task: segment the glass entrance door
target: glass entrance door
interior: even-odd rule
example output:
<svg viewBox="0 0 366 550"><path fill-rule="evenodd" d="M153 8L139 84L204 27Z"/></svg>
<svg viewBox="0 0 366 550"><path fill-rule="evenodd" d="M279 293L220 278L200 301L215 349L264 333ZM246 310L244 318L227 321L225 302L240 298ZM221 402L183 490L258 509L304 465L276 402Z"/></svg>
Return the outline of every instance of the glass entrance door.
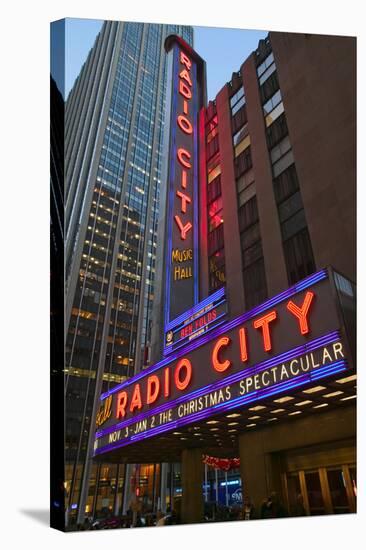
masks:
<svg viewBox="0 0 366 550"><path fill-rule="evenodd" d="M356 479L356 467L353 465L345 465L307 470L301 470L284 474L283 478L288 509L290 516L334 514L340 514L354 512L356 511L356 496L357 492Z"/></svg>

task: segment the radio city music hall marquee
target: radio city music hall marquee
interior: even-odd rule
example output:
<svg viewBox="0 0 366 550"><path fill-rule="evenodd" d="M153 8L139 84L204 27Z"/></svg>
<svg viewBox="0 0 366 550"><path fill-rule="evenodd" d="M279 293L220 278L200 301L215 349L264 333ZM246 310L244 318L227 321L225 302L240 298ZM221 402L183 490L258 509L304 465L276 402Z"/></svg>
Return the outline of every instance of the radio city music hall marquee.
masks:
<svg viewBox="0 0 366 550"><path fill-rule="evenodd" d="M324 378L337 374L347 369L347 346L338 314L334 290L327 271L323 270L309 277L250 311L215 328L210 332L190 342L158 363L102 395L99 419L104 421L99 424L95 439L94 456L100 455L110 450L128 445L225 412L252 404L268 397L306 386Z"/></svg>

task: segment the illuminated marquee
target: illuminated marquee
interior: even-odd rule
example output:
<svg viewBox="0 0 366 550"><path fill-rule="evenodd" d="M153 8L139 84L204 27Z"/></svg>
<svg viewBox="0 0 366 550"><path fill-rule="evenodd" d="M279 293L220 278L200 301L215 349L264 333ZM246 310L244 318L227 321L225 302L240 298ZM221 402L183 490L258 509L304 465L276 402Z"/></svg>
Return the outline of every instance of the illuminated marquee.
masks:
<svg viewBox="0 0 366 550"><path fill-rule="evenodd" d="M227 304L225 292L225 288L222 287L217 291L177 318L168 325L165 337L164 355L171 353L194 339L199 337L223 323L227 314Z"/></svg>
<svg viewBox="0 0 366 550"><path fill-rule="evenodd" d="M200 73L201 58L183 41L174 36L168 45L171 82L168 92L170 99L170 131L167 158L169 159L167 175L168 187L168 212L166 233L168 237L166 258L165 325L189 308L198 303L198 149L198 112L202 102L202 87Z"/></svg>
<svg viewBox="0 0 366 550"><path fill-rule="evenodd" d="M326 271L321 271L239 317L224 324L198 339L188 343L180 350L102 396L102 401L112 396L112 415L96 434L95 449L96 454L174 429L238 407L242 407L270 396L313 383L317 380L342 372L347 368L347 345L344 340L333 291Z"/></svg>

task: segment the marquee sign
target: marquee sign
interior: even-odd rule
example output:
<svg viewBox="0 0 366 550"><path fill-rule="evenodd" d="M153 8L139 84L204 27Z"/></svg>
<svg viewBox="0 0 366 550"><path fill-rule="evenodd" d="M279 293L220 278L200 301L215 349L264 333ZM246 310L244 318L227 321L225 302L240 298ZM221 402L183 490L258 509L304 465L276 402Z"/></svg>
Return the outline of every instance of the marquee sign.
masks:
<svg viewBox="0 0 366 550"><path fill-rule="evenodd" d="M168 58L171 75L171 83L168 87L168 103L170 98L170 130L168 152L169 163L168 170L167 246L166 259L165 325L198 302L198 112L202 102L202 60L180 37L170 37L166 45L169 54Z"/></svg>
<svg viewBox="0 0 366 550"><path fill-rule="evenodd" d="M223 287L180 316L166 326L164 349L164 355L169 354L192 340L201 336L224 322L227 312L227 304L225 292L225 288Z"/></svg>
<svg viewBox="0 0 366 550"><path fill-rule="evenodd" d="M107 409L113 411L96 433L94 454L98 455L114 448L121 447L236 408L245 407L271 396L303 387L347 369L347 350L341 329L335 296L326 270L322 270L248 312L215 328L207 334L192 340L163 360L114 388L101 396L101 405L105 400L113 398Z"/></svg>

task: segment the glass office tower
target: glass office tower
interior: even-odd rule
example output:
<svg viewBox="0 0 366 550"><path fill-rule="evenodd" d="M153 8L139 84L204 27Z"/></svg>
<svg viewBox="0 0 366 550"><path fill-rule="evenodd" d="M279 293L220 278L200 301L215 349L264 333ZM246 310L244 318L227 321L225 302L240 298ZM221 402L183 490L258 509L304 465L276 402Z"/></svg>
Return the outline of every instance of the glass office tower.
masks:
<svg viewBox="0 0 366 550"><path fill-rule="evenodd" d="M95 411L95 397L149 364L152 300L153 300L162 144L165 108L166 60L164 41L169 34L178 34L193 46L193 28L180 26L136 23L105 22L66 101L65 108L65 328L65 399L66 403L65 492L68 525L72 525L81 508L88 514L120 513L124 498L128 498L129 481L125 483L125 465L91 465L87 458L90 451L90 423ZM154 498L158 476L153 465L152 479Z"/></svg>

